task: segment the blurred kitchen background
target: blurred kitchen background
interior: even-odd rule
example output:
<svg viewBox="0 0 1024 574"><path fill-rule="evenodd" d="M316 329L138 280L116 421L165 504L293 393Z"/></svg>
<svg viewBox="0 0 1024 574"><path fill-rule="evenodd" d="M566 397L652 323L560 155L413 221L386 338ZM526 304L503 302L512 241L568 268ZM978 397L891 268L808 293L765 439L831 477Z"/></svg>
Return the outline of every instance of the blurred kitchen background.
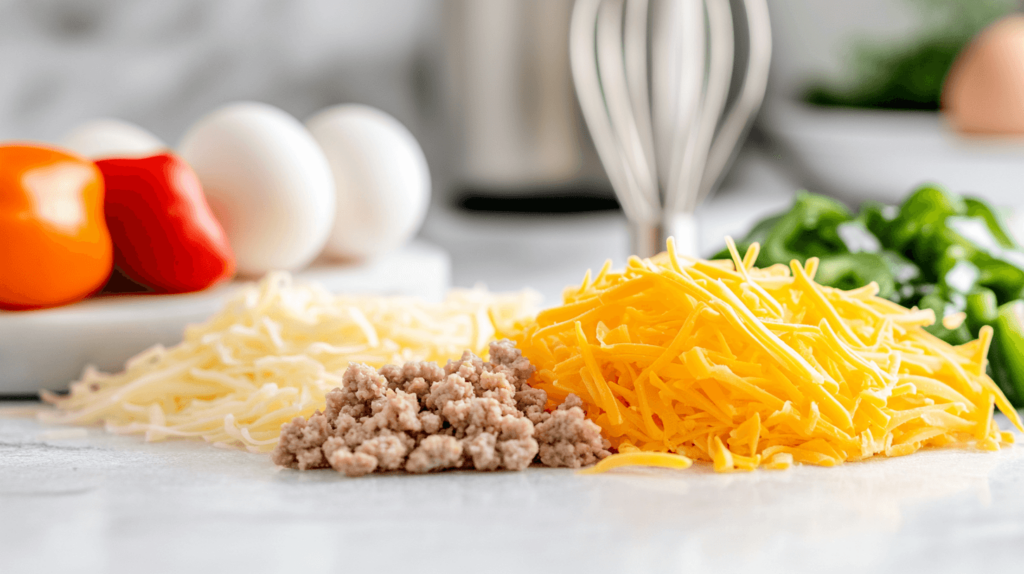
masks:
<svg viewBox="0 0 1024 574"><path fill-rule="evenodd" d="M574 94L567 50L570 0L0 0L0 139L55 140L83 120L112 116L142 125L173 146L193 121L227 101L256 100L276 105L302 120L333 103L369 103L394 115L416 135L426 154L434 181L432 207L420 236L450 251L455 285L484 282L494 289L538 288L549 298L607 257L623 262L628 250L625 224L591 143ZM707 254L719 249L724 234L742 235L757 218L786 207L798 187L831 194L853 205L868 197L896 202L924 177L943 180L956 191L978 193L1006 206L1024 200L1019 188L1024 147L1010 143L995 149L973 141L951 143L949 129L934 111L868 116L821 113L796 105L814 85L841 95L887 64L878 54L899 54L935 37L942 46L964 42L987 23L1015 9L1016 2L999 0L769 0L774 45L768 94L757 124L718 193L698 211L701 250Z"/></svg>

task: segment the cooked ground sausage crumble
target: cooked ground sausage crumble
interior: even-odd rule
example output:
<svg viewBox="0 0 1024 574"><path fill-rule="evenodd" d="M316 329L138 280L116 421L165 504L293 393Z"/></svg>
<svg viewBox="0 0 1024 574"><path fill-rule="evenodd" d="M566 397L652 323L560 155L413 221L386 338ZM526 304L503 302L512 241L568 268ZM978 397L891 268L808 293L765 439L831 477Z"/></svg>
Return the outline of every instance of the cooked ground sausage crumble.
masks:
<svg viewBox="0 0 1024 574"><path fill-rule="evenodd" d="M608 455L609 442L601 437L599 427L585 418L581 400L573 394L554 412L545 412L546 392L526 385L535 369L509 339L490 344L490 361L484 361L467 350L459 361L451 361L443 368L432 362L409 362L402 366L386 365L378 371L364 364L352 363L343 375L343 386L328 392L325 412L316 411L308 420L298 417L283 426L279 444L271 456L276 464L301 470L331 467L352 477L379 471L403 470L413 473L462 468L482 470L522 470L537 460L547 466L577 468L593 464Z"/></svg>

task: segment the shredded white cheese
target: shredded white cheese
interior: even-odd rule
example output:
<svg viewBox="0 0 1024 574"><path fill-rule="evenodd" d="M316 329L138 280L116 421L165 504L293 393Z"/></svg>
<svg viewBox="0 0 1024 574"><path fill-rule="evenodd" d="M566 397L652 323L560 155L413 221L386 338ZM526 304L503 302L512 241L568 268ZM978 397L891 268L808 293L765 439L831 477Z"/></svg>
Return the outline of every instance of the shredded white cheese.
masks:
<svg viewBox="0 0 1024 574"><path fill-rule="evenodd" d="M222 311L204 324L188 327L183 342L171 348L153 347L130 359L122 373L107 374L88 367L80 380L72 383L68 397L45 392L43 398L58 408L38 415L46 421L78 424L102 422L114 433L143 433L150 442L171 437L200 437L218 446L242 446L253 452L271 451L278 441L281 425L297 416L306 417L325 405L325 393L340 384L342 375L350 362L362 362L375 367L415 360L444 361L459 357L466 348L484 357L487 343L532 315L540 297L531 292L497 295L482 289L452 290L444 302L433 304L410 298L334 295L315 284L294 284L287 273L272 273L258 284L241 289Z"/></svg>

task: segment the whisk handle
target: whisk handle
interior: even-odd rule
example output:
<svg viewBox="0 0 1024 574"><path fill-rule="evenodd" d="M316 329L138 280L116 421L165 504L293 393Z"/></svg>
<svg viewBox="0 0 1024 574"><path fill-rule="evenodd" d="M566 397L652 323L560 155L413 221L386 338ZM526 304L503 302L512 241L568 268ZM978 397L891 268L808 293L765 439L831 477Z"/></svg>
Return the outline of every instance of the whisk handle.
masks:
<svg viewBox="0 0 1024 574"><path fill-rule="evenodd" d="M677 254L694 257L699 255L697 220L693 214L687 213L676 213L657 223L629 221L629 228L631 252L640 257L650 257L665 250L667 239L672 236L675 242Z"/></svg>

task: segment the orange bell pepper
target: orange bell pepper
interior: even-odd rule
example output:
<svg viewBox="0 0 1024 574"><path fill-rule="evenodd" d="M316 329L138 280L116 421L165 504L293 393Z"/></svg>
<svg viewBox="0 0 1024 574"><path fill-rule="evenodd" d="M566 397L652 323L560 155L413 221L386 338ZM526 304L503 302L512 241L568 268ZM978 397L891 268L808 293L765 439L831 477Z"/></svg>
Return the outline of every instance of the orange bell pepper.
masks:
<svg viewBox="0 0 1024 574"><path fill-rule="evenodd" d="M104 187L102 174L91 161L58 149L34 145L0 145L0 309L16 310L56 306L81 299L101 288L111 273L113 257L112 242L104 218Z"/></svg>

